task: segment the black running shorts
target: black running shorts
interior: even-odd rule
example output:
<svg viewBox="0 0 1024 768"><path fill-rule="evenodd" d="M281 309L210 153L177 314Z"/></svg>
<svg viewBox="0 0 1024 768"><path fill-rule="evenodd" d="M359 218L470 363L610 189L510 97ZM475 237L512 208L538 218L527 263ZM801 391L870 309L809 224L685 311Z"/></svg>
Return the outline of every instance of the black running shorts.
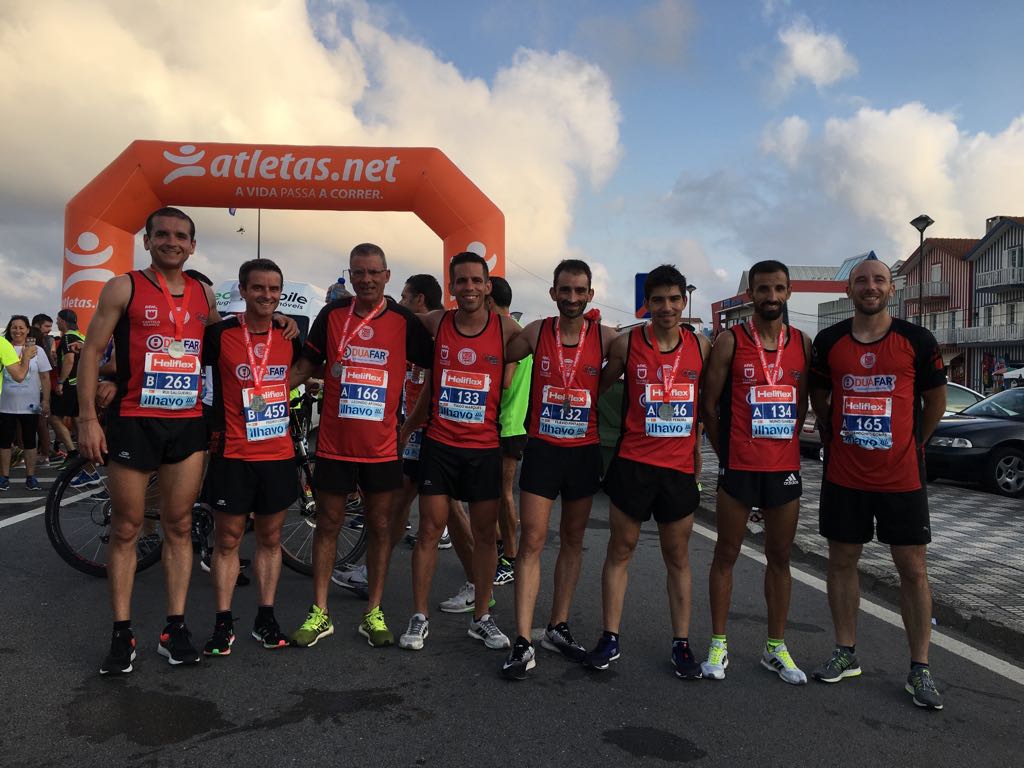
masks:
<svg viewBox="0 0 1024 768"><path fill-rule="evenodd" d="M720 466L718 480L718 488L748 507L766 510L783 506L799 498L802 494L802 483L799 471L763 472L740 470L731 470Z"/></svg>
<svg viewBox="0 0 1024 768"><path fill-rule="evenodd" d="M499 448L487 449L454 447L425 437L421 451L419 485L419 495L443 495L470 503L497 499L501 497L502 456Z"/></svg>
<svg viewBox="0 0 1024 768"><path fill-rule="evenodd" d="M502 455L508 458L512 458L518 461L522 460L524 451L529 438L526 434L507 437L501 437L500 440Z"/></svg>
<svg viewBox="0 0 1024 768"><path fill-rule="evenodd" d="M843 543L860 544L870 542L877 530L877 541L890 545L923 545L931 542L930 521L926 487L910 492L875 492L844 487L826 480L822 482L819 511L819 532L827 539Z"/></svg>
<svg viewBox="0 0 1024 768"><path fill-rule="evenodd" d="M313 485L317 491L342 495L350 494L358 489L365 493L381 493L396 490L402 486L402 461L398 459L382 462L363 462L345 461L319 457L315 458Z"/></svg>
<svg viewBox="0 0 1024 768"><path fill-rule="evenodd" d="M106 433L109 460L143 471L154 471L163 465L177 463L197 452L206 450L208 442L206 426L203 417L176 418L112 416L107 420Z"/></svg>
<svg viewBox="0 0 1024 768"><path fill-rule="evenodd" d="M592 496L599 490L603 465L601 452L599 444L583 446L556 446L542 439L530 437L524 452L519 484L520 490L553 500L560 495L563 502L576 500Z"/></svg>
<svg viewBox="0 0 1024 768"><path fill-rule="evenodd" d="M298 498L298 483L297 466L294 459L254 461L223 457L210 462L208 473L209 481L207 501L215 511L236 514L272 515L288 508Z"/></svg>
<svg viewBox="0 0 1024 768"><path fill-rule="evenodd" d="M646 464L615 456L610 465L604 479L604 488L612 503L627 515L641 523L653 518L658 523L672 523L691 515L700 504L700 496L696 484L695 476L663 467Z"/></svg>

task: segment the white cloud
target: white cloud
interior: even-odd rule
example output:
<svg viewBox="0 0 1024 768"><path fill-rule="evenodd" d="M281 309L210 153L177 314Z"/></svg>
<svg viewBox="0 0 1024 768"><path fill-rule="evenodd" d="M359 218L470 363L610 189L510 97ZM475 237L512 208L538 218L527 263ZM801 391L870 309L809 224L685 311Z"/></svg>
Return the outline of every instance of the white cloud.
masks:
<svg viewBox="0 0 1024 768"><path fill-rule="evenodd" d="M783 47L775 63L773 88L780 94L786 94L801 79L808 80L820 89L856 74L858 70L857 60L846 50L846 44L836 35L817 31L806 19L799 19L778 33L778 37Z"/></svg>
<svg viewBox="0 0 1024 768"><path fill-rule="evenodd" d="M806 145L809 134L809 124L802 118L794 115L786 118L778 123L767 126L762 135L761 148L764 153L778 156L791 170L797 165Z"/></svg>
<svg viewBox="0 0 1024 768"><path fill-rule="evenodd" d="M438 146L506 213L506 251L520 262L547 271L551 255L565 252L579 186L604 184L619 162L619 111L606 76L596 65L568 53L521 50L488 81L468 77L422 44L389 31L382 8L353 0L338 0L312 17L302 0L227 0L208 4L186 24L176 4L106 0L94 2L14 0L0 5L0 99L9 107L0 134L6 153L4 182L0 182L0 224L6 228L27 210L38 220L35 238L25 238L22 250L4 252L13 260L50 259L58 275L63 204L134 139L345 145ZM284 258L289 276L325 285L334 280L351 244L369 239L382 243L398 270L439 271L441 242L411 214L263 212L263 252ZM197 256L216 279L231 275L239 258L253 255L255 213L242 211L234 220L221 211L197 211L200 246ZM0 286L0 301L13 297L8 286ZM244 237L233 232L242 223L248 231ZM49 307L57 298L41 296Z"/></svg>

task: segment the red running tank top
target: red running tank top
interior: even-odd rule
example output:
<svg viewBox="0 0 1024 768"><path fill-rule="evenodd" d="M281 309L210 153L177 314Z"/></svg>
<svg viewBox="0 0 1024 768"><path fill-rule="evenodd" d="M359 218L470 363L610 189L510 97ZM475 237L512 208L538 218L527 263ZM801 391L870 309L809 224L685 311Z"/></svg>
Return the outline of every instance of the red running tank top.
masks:
<svg viewBox="0 0 1024 768"><path fill-rule="evenodd" d="M236 316L206 328L203 350L204 367L209 367L212 373L214 423L224 427L224 457L254 461L286 460L294 457L294 447L289 430L289 399L288 376L290 367L302 347L297 340L285 340L281 329L272 327L270 332L273 336L266 370L261 383L261 394L266 406L258 411L249 407L256 386L251 373L244 333ZM251 333L254 358L258 365L265 353L267 333Z"/></svg>
<svg viewBox="0 0 1024 768"><path fill-rule="evenodd" d="M622 433L618 447L618 456L629 460L691 474L695 472L694 451L699 410L698 391L704 363L698 340L691 331L681 328L681 345L668 352L659 351L654 340L648 337L649 326L639 326L630 331L624 376L622 415ZM671 391L665 400L665 378L671 378ZM667 419L662 406L667 402L673 412ZM677 352L680 358L676 373L672 375Z"/></svg>
<svg viewBox="0 0 1024 768"><path fill-rule="evenodd" d="M788 325L781 364L782 374L774 384L769 384L747 323L729 329L735 340L734 353L720 403L720 437L724 465L729 469L764 472L800 471L799 436L800 425L796 425L799 387L807 366L802 332ZM774 376L775 349L765 349L765 357Z"/></svg>
<svg viewBox="0 0 1024 768"><path fill-rule="evenodd" d="M124 417L193 418L203 415L199 397L202 341L210 309L203 284L185 274L185 281L191 283L189 306L185 308L183 335L184 355L176 358L168 354L168 346L175 338L175 324L166 298L159 286L141 271L128 272L132 285L132 292L127 308L115 327L114 332L118 393L112 412ZM184 295L172 297L176 307L181 307L184 299Z"/></svg>
<svg viewBox="0 0 1024 768"><path fill-rule="evenodd" d="M434 363L432 371L432 397L430 418L426 431L426 437L453 447L485 449L497 448L500 444L499 414L504 368L504 345L502 328L499 316L488 312L487 325L475 336L464 336L455 326L456 310L444 312L435 341Z"/></svg>
<svg viewBox="0 0 1024 768"><path fill-rule="evenodd" d="M604 357L600 323L585 319L586 336L579 363L567 390L564 383L562 369L568 371L573 365L578 344L562 345L562 358L559 362L555 331L555 317L542 320L534 357L527 424L528 435L558 446L579 446L599 443L597 406L600 373Z"/></svg>

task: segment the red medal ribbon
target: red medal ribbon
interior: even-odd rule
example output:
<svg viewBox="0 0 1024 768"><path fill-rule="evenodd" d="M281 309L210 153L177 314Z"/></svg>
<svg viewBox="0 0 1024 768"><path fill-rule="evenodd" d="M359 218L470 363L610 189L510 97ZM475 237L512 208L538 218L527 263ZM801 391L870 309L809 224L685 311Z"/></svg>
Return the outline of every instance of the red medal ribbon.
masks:
<svg viewBox="0 0 1024 768"><path fill-rule="evenodd" d="M672 364L671 370L668 376L664 378L662 403L669 403L671 390L676 378L681 361L681 357L685 339L682 329L679 327L680 341L679 346ZM652 332L651 335L652 346L657 347L657 338ZM661 369L664 370L664 365Z"/></svg>
<svg viewBox="0 0 1024 768"><path fill-rule="evenodd" d="M380 303L365 317L364 316L350 335L348 331L352 318L355 313L355 300L351 305L350 311L343 326L340 339L337 350L338 357L336 362L343 364L344 354L352 337L357 335L368 323L383 311L386 305L386 297L381 299Z"/></svg>
<svg viewBox="0 0 1024 768"><path fill-rule="evenodd" d="M752 321L748 321L748 325L754 344L759 356L761 364L766 380L769 385L775 385L782 376L781 362L784 349L785 331L785 325L781 326L777 344L776 356L774 364L774 375L769 367L762 341L758 332Z"/></svg>
<svg viewBox="0 0 1024 768"><path fill-rule="evenodd" d="M563 346L560 331L560 316L555 321L556 351L558 358L559 369L562 375L564 390L568 390L575 376L582 354L588 327L588 323L585 318L582 324L578 341L576 347L576 354L567 374L565 364L564 365Z"/></svg>
<svg viewBox="0 0 1024 768"><path fill-rule="evenodd" d="M154 269L157 281L171 311L171 315L175 328L175 341L182 341L184 333L184 315L187 311L192 287L192 279L184 274L184 292L181 306L176 306L166 280L160 271Z"/></svg>
<svg viewBox="0 0 1024 768"><path fill-rule="evenodd" d="M273 322L268 330L264 353L261 358L258 366L256 363L254 349L244 314L239 314L238 319L243 332L250 372L251 377L254 383L254 395L262 395L262 381L268 369L267 364L271 351L273 331Z"/></svg>

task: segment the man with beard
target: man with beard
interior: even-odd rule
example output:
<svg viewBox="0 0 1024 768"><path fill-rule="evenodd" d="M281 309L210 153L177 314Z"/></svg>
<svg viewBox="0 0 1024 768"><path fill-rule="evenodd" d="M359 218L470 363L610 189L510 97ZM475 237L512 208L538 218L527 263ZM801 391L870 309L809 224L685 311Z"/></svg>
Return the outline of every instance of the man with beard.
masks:
<svg viewBox="0 0 1024 768"><path fill-rule="evenodd" d="M581 663L587 652L573 637L568 624L570 605L580 573L583 538L591 510L593 494L599 489L602 466L597 423L597 407L600 371L616 332L585 311L593 296L591 269L584 261L569 258L556 266L550 296L558 308L558 316L532 322L507 346L508 361L518 361L533 353L534 358L527 425L528 441L523 458L520 479L521 538L517 555L515 584L517 639L502 667L502 675L511 679L525 679L527 671L537 665L530 637L540 582L540 554L546 541L553 500L561 496L560 544L554 573L554 592L550 617L541 645Z"/></svg>
<svg viewBox="0 0 1024 768"><path fill-rule="evenodd" d="M801 491L798 426L806 415L806 370L810 351L809 340L798 330L782 322L785 305L791 294L789 271L784 264L772 260L755 263L748 272L748 296L753 305L752 321L726 329L716 340L707 369L703 394L702 413L708 437L719 458L719 477L716 502L717 541L709 577L712 636L707 659L701 666L704 678L723 680L729 662L726 628L732 592L733 568L740 552L751 508L758 508L764 516L766 569L764 586L768 618L768 635L760 663L789 684L806 684L806 676L794 663L783 638L791 595L790 552L797 525Z"/></svg>
<svg viewBox="0 0 1024 768"><path fill-rule="evenodd" d="M820 496L819 525L821 534L829 540L828 595L835 630L836 650L813 677L830 684L862 673L855 653L856 624L859 601L858 562L864 543L872 540L877 526L877 540L888 545L900 579L902 615L910 649L910 669L905 687L918 707L939 710L944 706L927 664L931 629L931 593L927 575L926 550L931 539L924 466L924 447L946 408L946 376L936 340L927 329L890 316L886 305L894 290L889 268L876 259L864 260L851 271L847 292L854 306L854 316L819 333L814 342L810 377L811 399L821 425L826 468Z"/></svg>
<svg viewBox="0 0 1024 768"><path fill-rule="evenodd" d="M449 289L458 304L455 311L438 310L419 316L435 341L431 375L427 378L413 412L402 427L401 443L421 424L428 404L430 413L420 452L419 501L420 523L412 564L414 613L398 645L408 650L421 650L429 634L428 606L431 583L436 567L438 542L448 517L450 499L460 499L468 504L473 538L474 606L467 634L492 649L508 648L509 642L488 611L497 559L496 530L501 492L501 457L498 414L503 384L505 345L519 329L511 319L489 311L485 300L491 290L487 261L473 252L461 252L449 262Z"/></svg>

